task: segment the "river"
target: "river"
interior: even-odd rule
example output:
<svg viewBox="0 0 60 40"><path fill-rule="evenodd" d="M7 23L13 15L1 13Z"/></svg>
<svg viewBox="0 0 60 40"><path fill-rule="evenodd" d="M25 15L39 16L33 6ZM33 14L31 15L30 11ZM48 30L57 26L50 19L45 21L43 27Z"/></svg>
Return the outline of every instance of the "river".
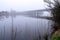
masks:
<svg viewBox="0 0 60 40"><path fill-rule="evenodd" d="M6 18L5 17L2 20L0 20L0 40L11 40L11 38L12 36L15 36L15 38L16 40L32 40L34 39L40 35L41 36L41 40L44 40L44 36L46 33L50 33L51 32L51 23L50 20L47 20L48 19L32 18L32 17L25 17L25 16L21 16L21 15L19 15L15 17L11 17L10 15L8 18ZM14 31L12 32L12 30ZM14 35L14 34L16 34ZM13 29L12 29L13 28ZM13 34L13 35L12 35Z"/></svg>

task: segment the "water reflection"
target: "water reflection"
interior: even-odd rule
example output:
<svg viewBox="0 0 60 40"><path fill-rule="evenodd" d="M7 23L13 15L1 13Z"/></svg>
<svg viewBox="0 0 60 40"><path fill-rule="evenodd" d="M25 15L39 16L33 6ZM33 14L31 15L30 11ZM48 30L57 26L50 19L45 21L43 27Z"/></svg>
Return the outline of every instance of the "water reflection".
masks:
<svg viewBox="0 0 60 40"><path fill-rule="evenodd" d="M1 37L0 35L0 40L41 40L39 39L44 40L45 37L43 37L47 35L44 34L48 33L49 35L48 36L51 34L49 34L51 31L51 25L50 27L51 23L50 25L50 20L42 19L35 18L22 16L23 15L18 15L14 14L15 12L13 12L10 14L5 15L4 13L5 13L4 11L2 15L1 13L1 17L3 20L4 21L0 21L0 33ZM48 38L50 39L49 36ZM7 15L8 15L8 16L7 17ZM2 19L0 19L0 20L1 20ZM12 13L13 13L13 14L12 14Z"/></svg>

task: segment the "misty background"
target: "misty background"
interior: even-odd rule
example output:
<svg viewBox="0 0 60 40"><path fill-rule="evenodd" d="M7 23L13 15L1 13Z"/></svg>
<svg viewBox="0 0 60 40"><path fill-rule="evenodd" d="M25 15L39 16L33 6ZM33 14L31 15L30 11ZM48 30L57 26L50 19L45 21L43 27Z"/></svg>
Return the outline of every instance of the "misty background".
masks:
<svg viewBox="0 0 60 40"><path fill-rule="evenodd" d="M47 32L48 34L48 40L50 40L50 35L52 31L51 28L51 22L53 21L49 20L51 17L50 10L46 8L48 7L46 6L47 4L42 0L0 0L0 33L1 37L0 35L0 40L37 40L37 38L40 39L37 37L41 37L41 40L45 40L44 37Z"/></svg>

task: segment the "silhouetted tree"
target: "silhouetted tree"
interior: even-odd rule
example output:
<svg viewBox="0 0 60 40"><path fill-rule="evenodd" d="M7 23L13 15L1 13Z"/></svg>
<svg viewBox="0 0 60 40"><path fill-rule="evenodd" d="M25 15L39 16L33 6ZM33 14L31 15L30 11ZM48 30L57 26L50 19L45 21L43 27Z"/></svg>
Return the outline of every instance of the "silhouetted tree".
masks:
<svg viewBox="0 0 60 40"><path fill-rule="evenodd" d="M53 3L53 2L49 0L50 1L45 0L43 0L49 4L48 8L49 6L51 10L51 14L53 17L53 22L54 20L53 29L54 29L52 33L52 34L55 33L59 28L60 30L60 0L52 0L55 2ZM53 5L53 8L52 6Z"/></svg>

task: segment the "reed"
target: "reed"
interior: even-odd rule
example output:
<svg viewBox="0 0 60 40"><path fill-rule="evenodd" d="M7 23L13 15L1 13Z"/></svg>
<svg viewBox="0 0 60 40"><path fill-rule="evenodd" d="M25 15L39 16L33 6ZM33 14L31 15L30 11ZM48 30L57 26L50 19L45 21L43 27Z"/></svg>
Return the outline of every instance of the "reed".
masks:
<svg viewBox="0 0 60 40"><path fill-rule="evenodd" d="M48 36L47 32L44 36L44 39L47 40L48 40Z"/></svg>
<svg viewBox="0 0 60 40"><path fill-rule="evenodd" d="M14 32L13 20L13 15L11 16L12 20L12 24L11 33L11 40L16 40L17 34L17 26Z"/></svg>
<svg viewBox="0 0 60 40"><path fill-rule="evenodd" d="M14 40L16 40L17 34L17 26L15 32L14 36Z"/></svg>
<svg viewBox="0 0 60 40"><path fill-rule="evenodd" d="M13 22L13 15L11 14L12 23L11 34L11 40L13 40L14 34Z"/></svg>
<svg viewBox="0 0 60 40"><path fill-rule="evenodd" d="M3 40L5 40L5 26L4 24L4 29Z"/></svg>

